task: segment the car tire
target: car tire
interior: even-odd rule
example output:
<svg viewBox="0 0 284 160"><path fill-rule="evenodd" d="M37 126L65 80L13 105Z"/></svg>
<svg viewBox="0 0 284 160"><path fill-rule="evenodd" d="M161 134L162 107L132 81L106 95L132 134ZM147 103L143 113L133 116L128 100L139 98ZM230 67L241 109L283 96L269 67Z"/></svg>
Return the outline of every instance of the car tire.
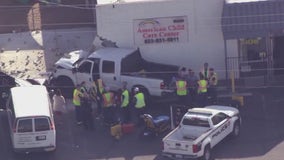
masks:
<svg viewBox="0 0 284 160"><path fill-rule="evenodd" d="M211 156L212 158L211 153L211 149L209 145L207 145L204 149L204 153L202 157L201 156L201 160L211 160Z"/></svg>
<svg viewBox="0 0 284 160"><path fill-rule="evenodd" d="M235 138L238 137L239 137L240 133L240 123L239 122L235 122L233 128L233 132L232 130L231 136Z"/></svg>
<svg viewBox="0 0 284 160"><path fill-rule="evenodd" d="M144 95L146 106L150 106L152 102L151 97L148 90L147 90L144 86L142 90L141 88L141 91Z"/></svg>

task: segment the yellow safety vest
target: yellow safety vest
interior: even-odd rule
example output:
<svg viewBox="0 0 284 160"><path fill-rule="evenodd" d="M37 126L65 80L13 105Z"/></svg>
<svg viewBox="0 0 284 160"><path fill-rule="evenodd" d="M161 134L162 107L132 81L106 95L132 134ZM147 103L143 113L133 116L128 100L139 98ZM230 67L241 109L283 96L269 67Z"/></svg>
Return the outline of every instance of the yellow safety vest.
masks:
<svg viewBox="0 0 284 160"><path fill-rule="evenodd" d="M218 78L216 73L214 73L211 77L210 75L209 83L210 81L210 85L212 85L216 86L218 82ZM215 81L213 80L215 77Z"/></svg>
<svg viewBox="0 0 284 160"><path fill-rule="evenodd" d="M103 93L104 89L103 83L102 79L99 79L97 80L98 84L98 88L101 94Z"/></svg>
<svg viewBox="0 0 284 160"><path fill-rule="evenodd" d="M125 89L122 94L124 98L122 99L122 103L121 107L127 107L129 103L129 93L127 89Z"/></svg>
<svg viewBox="0 0 284 160"><path fill-rule="evenodd" d="M107 92L103 94L103 101L104 107L109 107L113 106L113 93L109 92Z"/></svg>
<svg viewBox="0 0 284 160"><path fill-rule="evenodd" d="M75 89L73 93L73 104L77 106L80 106L81 105L80 100L80 96L84 96L83 95L78 89Z"/></svg>
<svg viewBox="0 0 284 160"><path fill-rule="evenodd" d="M206 93L207 91L207 81L205 80L199 80L198 83L199 87L198 85L198 93Z"/></svg>
<svg viewBox="0 0 284 160"><path fill-rule="evenodd" d="M144 94L140 92L141 93L139 93L135 95L136 101L135 107L137 108L141 108L145 107L145 105Z"/></svg>
<svg viewBox="0 0 284 160"><path fill-rule="evenodd" d="M176 83L177 91L177 95L184 96L182 95L187 95L187 82L182 80L178 80Z"/></svg>

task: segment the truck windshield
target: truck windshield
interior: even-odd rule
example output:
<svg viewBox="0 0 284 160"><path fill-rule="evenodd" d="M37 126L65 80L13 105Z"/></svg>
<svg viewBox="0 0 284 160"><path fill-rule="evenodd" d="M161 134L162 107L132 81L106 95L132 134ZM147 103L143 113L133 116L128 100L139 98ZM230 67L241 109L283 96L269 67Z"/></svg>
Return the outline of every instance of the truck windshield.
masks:
<svg viewBox="0 0 284 160"><path fill-rule="evenodd" d="M203 117L202 118L200 117L189 116L185 116L182 122L183 125L195 126L204 127L210 127L208 119Z"/></svg>

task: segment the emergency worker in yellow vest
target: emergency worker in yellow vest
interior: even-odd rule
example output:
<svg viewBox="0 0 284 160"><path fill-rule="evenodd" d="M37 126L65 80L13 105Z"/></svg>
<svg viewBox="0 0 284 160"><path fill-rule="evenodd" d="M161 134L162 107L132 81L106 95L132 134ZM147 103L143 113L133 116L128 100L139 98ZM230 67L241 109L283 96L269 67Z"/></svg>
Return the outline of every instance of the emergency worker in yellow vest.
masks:
<svg viewBox="0 0 284 160"><path fill-rule="evenodd" d="M97 88L97 108L98 106L97 111L98 115L101 115L102 113L102 104L103 102L102 95L104 91L105 85L102 80L103 79L98 78L100 79L98 79L95 81Z"/></svg>
<svg viewBox="0 0 284 160"><path fill-rule="evenodd" d="M91 107L95 109L96 118L97 117L98 119L101 113L101 104L99 96L99 92L98 94L99 91L97 86L96 81L93 81L92 85L89 90L89 94L92 101L92 103L93 107Z"/></svg>
<svg viewBox="0 0 284 160"><path fill-rule="evenodd" d="M93 102L97 103L97 98L98 94L97 96L98 92L97 94L98 90L95 80L92 84L92 85L89 90L88 93L89 91L89 95Z"/></svg>
<svg viewBox="0 0 284 160"><path fill-rule="evenodd" d="M217 93L216 88L217 90L218 79L217 74L214 70L214 68L210 68L209 70L209 74L208 85L209 83L208 91L208 95L210 99L211 103L216 104L217 102Z"/></svg>
<svg viewBox="0 0 284 160"><path fill-rule="evenodd" d="M127 82L123 82L122 90L121 99L121 107L122 119L122 123L126 123L130 121L130 115L129 100L130 96L129 98L129 91L127 89Z"/></svg>
<svg viewBox="0 0 284 160"><path fill-rule="evenodd" d="M97 86L100 94L103 94L105 88L105 84L103 82L101 78L100 78L98 79L97 80Z"/></svg>
<svg viewBox="0 0 284 160"><path fill-rule="evenodd" d="M109 87L105 87L104 91L102 95L103 107L103 113L104 121L106 124L107 125L112 125L110 124L114 123L115 117L114 117L115 115L113 111L114 105L114 93L110 91L110 88Z"/></svg>
<svg viewBox="0 0 284 160"><path fill-rule="evenodd" d="M83 95L80 100L81 100L81 107L80 107L82 111L82 115L83 125L86 130L92 130L94 129L93 112L92 103L92 99L91 99L87 85L85 81L84 80L81 84L81 92Z"/></svg>
<svg viewBox="0 0 284 160"><path fill-rule="evenodd" d="M83 98L83 93L81 93L81 85L79 84L77 84L76 87L73 92L73 103L75 108L75 112L76 120L78 125L82 124L82 120L83 120L82 118L83 114L82 116L81 100L82 96Z"/></svg>
<svg viewBox="0 0 284 160"><path fill-rule="evenodd" d="M202 74L202 75L206 81L207 79L208 81L209 75L209 64L206 62L205 62L202 69L201 68L200 74Z"/></svg>
<svg viewBox="0 0 284 160"><path fill-rule="evenodd" d="M178 101L179 101L178 103L182 105L186 105L187 104L188 92L187 85L187 81L185 79L181 78L179 78L176 82L176 93L178 97Z"/></svg>
<svg viewBox="0 0 284 160"><path fill-rule="evenodd" d="M207 91L208 83L206 79L205 81L205 77L201 74L198 76L200 76L200 80L196 83L198 83L197 95L198 93L198 99L199 105L203 106L207 105Z"/></svg>
<svg viewBox="0 0 284 160"><path fill-rule="evenodd" d="M146 106L144 94L140 91L138 87L135 87L134 90L135 96L134 94L133 102L135 110L136 124L137 126L141 126L143 124L143 120L141 116L144 114L145 114L145 110Z"/></svg>
<svg viewBox="0 0 284 160"><path fill-rule="evenodd" d="M87 99L89 98L89 94L87 86L85 81L82 81L81 84L81 90L80 88L81 92L81 94L82 92L84 96L83 97Z"/></svg>
<svg viewBox="0 0 284 160"><path fill-rule="evenodd" d="M190 104L194 104L196 102L197 90L198 85L197 83L199 79L195 74L195 73L192 69L188 69L188 76L186 77L188 89L188 102L189 100Z"/></svg>

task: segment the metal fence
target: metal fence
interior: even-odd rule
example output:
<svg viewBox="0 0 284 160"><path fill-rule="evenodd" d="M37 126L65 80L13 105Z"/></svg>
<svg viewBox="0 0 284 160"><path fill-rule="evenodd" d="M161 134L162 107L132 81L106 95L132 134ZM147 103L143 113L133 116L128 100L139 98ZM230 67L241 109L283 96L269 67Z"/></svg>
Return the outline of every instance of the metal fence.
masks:
<svg viewBox="0 0 284 160"><path fill-rule="evenodd" d="M228 57L227 60L227 79L235 78L235 79L239 84L243 84L244 86L248 88L253 87L258 87L268 85L267 83L270 78L269 74L273 68L271 68L268 64L268 60L266 59L244 61L242 57Z"/></svg>
<svg viewBox="0 0 284 160"><path fill-rule="evenodd" d="M227 64L228 64L227 68L228 72L234 71L233 72L236 78L249 77L262 76L266 76L268 73L268 62L266 59L256 60L244 61L242 57L228 57L227 60Z"/></svg>

